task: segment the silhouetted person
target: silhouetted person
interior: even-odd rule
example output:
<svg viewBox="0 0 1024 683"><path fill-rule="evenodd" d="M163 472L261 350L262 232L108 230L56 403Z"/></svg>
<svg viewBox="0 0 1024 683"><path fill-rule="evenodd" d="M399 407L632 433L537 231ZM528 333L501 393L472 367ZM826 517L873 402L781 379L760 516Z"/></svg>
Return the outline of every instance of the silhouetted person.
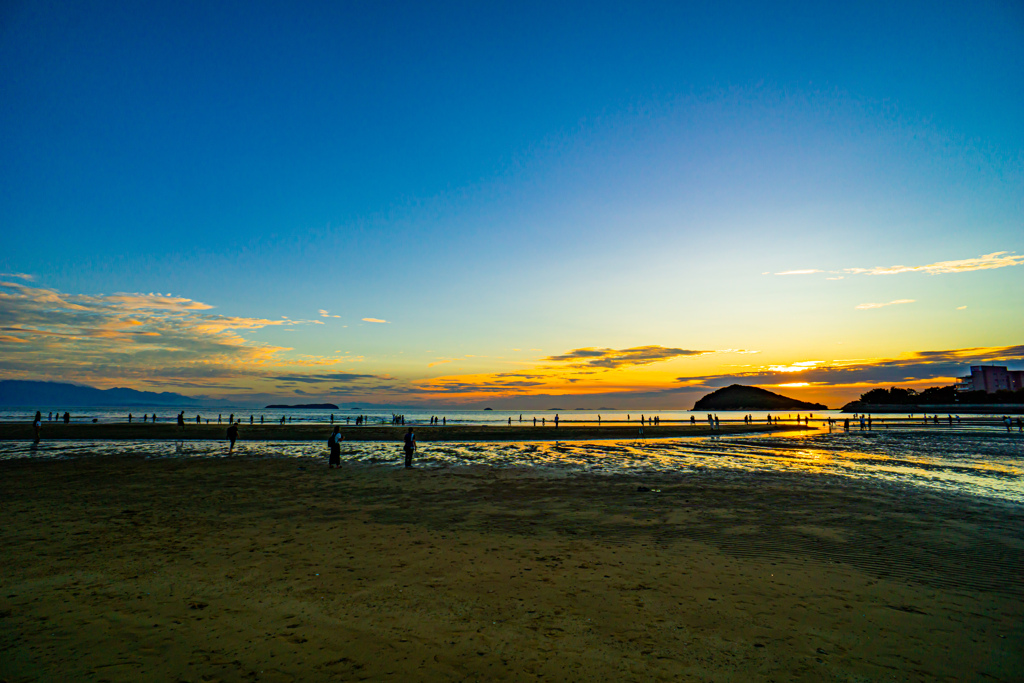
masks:
<svg viewBox="0 0 1024 683"><path fill-rule="evenodd" d="M230 443L229 448L229 455L231 455L236 441L238 437L238 427L237 423L232 423L226 431L226 435Z"/></svg>
<svg viewBox="0 0 1024 683"><path fill-rule="evenodd" d="M65 412L63 416L63 420L64 424L69 424L70 420L70 416L69 412ZM155 414L154 416L154 422L155 420Z"/></svg>
<svg viewBox="0 0 1024 683"><path fill-rule="evenodd" d="M133 417L131 413L129 413L128 416L128 420L129 424L131 424L133 419Z"/></svg>
<svg viewBox="0 0 1024 683"><path fill-rule="evenodd" d="M250 422L249 420L250 425L253 425L254 423L254 417L251 413L250 418Z"/></svg>
<svg viewBox="0 0 1024 683"><path fill-rule="evenodd" d="M335 426L331 435L328 441L330 451L329 460L329 469L340 468L340 443L343 437L340 433L340 426Z"/></svg>
<svg viewBox="0 0 1024 683"><path fill-rule="evenodd" d="M412 427L410 427L404 437L404 443L403 447L405 460L404 459L405 468L412 468L413 454L416 449L416 444L414 432Z"/></svg>
<svg viewBox="0 0 1024 683"><path fill-rule="evenodd" d="M177 424L180 430L184 430L185 425L184 414L182 410L177 417Z"/></svg>
<svg viewBox="0 0 1024 683"><path fill-rule="evenodd" d="M33 423L34 439L34 443L39 443L41 436L41 411L37 411L34 418Z"/></svg>

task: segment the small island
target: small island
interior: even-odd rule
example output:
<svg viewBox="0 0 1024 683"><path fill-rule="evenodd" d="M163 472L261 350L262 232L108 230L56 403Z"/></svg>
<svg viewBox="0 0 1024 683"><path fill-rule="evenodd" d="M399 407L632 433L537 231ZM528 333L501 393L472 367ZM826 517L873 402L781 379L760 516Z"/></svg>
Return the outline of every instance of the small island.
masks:
<svg viewBox="0 0 1024 683"><path fill-rule="evenodd" d="M751 411L780 410L828 410L826 406L822 404L805 402L778 394L755 386L747 386L735 384L715 391L703 397L696 402L692 410Z"/></svg>
<svg viewBox="0 0 1024 683"><path fill-rule="evenodd" d="M292 405L278 404L269 405L264 408L268 409L325 409L338 410L339 406L329 403L319 403L317 404L296 404Z"/></svg>

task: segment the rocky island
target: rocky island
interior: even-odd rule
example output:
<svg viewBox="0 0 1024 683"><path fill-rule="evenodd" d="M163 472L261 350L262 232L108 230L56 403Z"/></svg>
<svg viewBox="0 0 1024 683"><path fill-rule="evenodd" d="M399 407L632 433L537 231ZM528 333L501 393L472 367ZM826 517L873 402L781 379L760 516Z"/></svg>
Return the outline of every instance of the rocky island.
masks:
<svg viewBox="0 0 1024 683"><path fill-rule="evenodd" d="M750 411L781 410L828 410L824 404L804 402L753 386L747 386L735 384L715 391L703 397L696 402L692 410Z"/></svg>

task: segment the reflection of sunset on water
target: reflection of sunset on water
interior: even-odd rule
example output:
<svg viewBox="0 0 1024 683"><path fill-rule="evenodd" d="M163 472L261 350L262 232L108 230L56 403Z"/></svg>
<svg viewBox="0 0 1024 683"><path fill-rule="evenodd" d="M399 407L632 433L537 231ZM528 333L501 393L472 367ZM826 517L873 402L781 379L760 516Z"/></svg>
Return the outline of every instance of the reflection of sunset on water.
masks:
<svg viewBox="0 0 1024 683"><path fill-rule="evenodd" d="M1024 440L994 431L942 433L909 429L903 431L786 433L761 436L732 436L620 441L534 442L498 443L420 442L416 462L427 468L450 468L482 466L511 470L528 467L543 476L571 476L587 473L609 475L681 475L709 472L731 473L789 472L813 474L946 491L1024 503ZM67 457L134 453L149 457L223 457L222 445L215 442L126 442L64 441L41 444L37 449L21 442L0 442L0 459L23 457ZM243 441L235 451L243 457L324 457L320 443ZM387 466L398 464L398 447L392 442L345 441L344 461Z"/></svg>

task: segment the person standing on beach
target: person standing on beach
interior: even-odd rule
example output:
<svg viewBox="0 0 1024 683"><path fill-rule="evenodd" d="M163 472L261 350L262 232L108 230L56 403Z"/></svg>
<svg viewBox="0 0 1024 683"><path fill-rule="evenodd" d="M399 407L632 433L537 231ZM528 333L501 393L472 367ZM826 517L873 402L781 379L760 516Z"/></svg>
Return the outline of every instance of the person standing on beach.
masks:
<svg viewBox="0 0 1024 683"><path fill-rule="evenodd" d="M412 427L410 427L404 437L404 445L403 445L405 461L404 462L406 469L412 468L413 454L416 449L416 442L414 432Z"/></svg>
<svg viewBox="0 0 1024 683"><path fill-rule="evenodd" d="M229 455L233 454L233 449L238 436L238 423L232 423L226 431L226 435L230 443L229 448Z"/></svg>
<svg viewBox="0 0 1024 683"><path fill-rule="evenodd" d="M34 438L34 443L39 443L41 436L41 411L37 411L34 418L33 422Z"/></svg>
<svg viewBox="0 0 1024 683"><path fill-rule="evenodd" d="M335 426L331 435L328 441L330 451L329 460L329 469L340 468L340 443L343 438L340 432L340 426Z"/></svg>

